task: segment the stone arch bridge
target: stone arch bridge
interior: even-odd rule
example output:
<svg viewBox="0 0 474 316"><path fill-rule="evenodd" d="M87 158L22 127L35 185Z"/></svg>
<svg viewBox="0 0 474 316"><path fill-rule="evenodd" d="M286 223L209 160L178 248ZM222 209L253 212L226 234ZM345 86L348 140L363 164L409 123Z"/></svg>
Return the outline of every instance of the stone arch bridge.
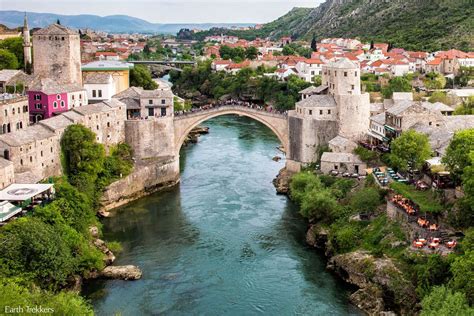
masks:
<svg viewBox="0 0 474 316"><path fill-rule="evenodd" d="M201 110L194 112L174 116L174 146L177 155L186 137L193 128L205 121L214 117L231 114L249 117L267 126L278 138L284 148L288 149L289 140L288 129L288 119L286 114L274 113L245 106L233 105L225 105L221 106L215 107L209 109Z"/></svg>

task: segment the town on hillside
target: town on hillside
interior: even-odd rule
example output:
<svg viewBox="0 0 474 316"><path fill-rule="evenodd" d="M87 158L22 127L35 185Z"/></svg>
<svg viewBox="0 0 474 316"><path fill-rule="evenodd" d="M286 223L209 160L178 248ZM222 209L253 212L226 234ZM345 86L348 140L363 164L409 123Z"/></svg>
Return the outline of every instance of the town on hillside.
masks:
<svg viewBox="0 0 474 316"><path fill-rule="evenodd" d="M433 52L411 51L387 43L365 42L351 38L315 38L310 42L296 41L288 37L247 40L227 35L208 36L202 41L182 39L175 36L132 34L109 34L88 29L76 30L57 22L46 27L30 30L26 14L21 32L0 32L0 178L0 218L2 227L9 225L56 200L55 179L65 174L63 140L70 126L80 125L92 132L94 142L104 147L104 155L113 155L121 144L126 144L132 152L130 173L119 172L114 181L121 182L113 190L100 200L101 210L123 205L156 189L179 181L179 151L189 132L207 118L227 114L248 116L262 122L279 137L286 160L285 169L275 181L279 183L284 174L310 174L314 187L326 185L329 192L342 195L333 204L349 200L351 190L365 190L369 186L383 192L383 215L404 229L406 241L393 241L391 251L407 250L411 254L448 256L459 253L464 233L446 215L449 209L472 209L472 189L466 189L468 181L459 166L472 168L463 149L470 151L472 160L474 121L474 53L454 49ZM350 221L358 222L377 220L379 213L361 207L357 214L351 214ZM330 186L347 180L352 187L345 189ZM472 222L472 216L464 213L455 220ZM288 193L292 184L285 183L279 192Z"/></svg>

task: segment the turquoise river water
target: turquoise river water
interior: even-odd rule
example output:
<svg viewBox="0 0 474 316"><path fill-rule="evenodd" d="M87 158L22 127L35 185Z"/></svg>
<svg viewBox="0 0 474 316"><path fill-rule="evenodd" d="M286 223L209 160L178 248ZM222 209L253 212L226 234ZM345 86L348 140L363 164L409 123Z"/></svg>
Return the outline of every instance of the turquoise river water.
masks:
<svg viewBox="0 0 474 316"><path fill-rule="evenodd" d="M284 165L284 160L275 163L271 158L281 154L277 148L279 142L268 128L251 119L234 116L223 116L206 121L204 125L210 127L210 134L201 136L198 144L181 149L181 183L171 190L148 196L119 209L116 215L103 221L104 239L121 241L124 249L116 261L116 265L131 264L137 265L143 270L143 278L137 281L99 280L86 285L83 293L91 300L98 315L298 315L357 315L361 314L348 302L348 289L326 270L324 258L305 244L306 223L299 215L297 209L286 196L276 195L272 180Z"/></svg>

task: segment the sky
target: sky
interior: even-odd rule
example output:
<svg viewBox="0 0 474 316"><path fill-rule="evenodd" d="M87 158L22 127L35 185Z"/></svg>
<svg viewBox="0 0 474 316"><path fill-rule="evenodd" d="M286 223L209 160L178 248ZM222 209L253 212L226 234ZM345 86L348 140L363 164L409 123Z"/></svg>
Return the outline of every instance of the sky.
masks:
<svg viewBox="0 0 474 316"><path fill-rule="evenodd" d="M108 15L122 14L137 17L155 23L221 23L225 22L232 23L262 23L271 21L285 14L294 7L315 7L324 1L320 0L130 0L22 0L0 0L0 10L14 10L72 15L79 14L91 14L103 16Z"/></svg>

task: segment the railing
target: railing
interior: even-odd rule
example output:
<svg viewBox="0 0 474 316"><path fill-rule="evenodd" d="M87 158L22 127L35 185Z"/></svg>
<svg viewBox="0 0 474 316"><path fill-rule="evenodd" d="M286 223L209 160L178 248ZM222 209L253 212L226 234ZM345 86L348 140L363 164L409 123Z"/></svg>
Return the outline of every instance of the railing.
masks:
<svg viewBox="0 0 474 316"><path fill-rule="evenodd" d="M207 105L199 108L194 108L188 111L176 111L174 114L175 120L186 119L184 118L199 116L205 114L211 113L215 113L232 110L239 111L261 115L270 116L278 118L287 119L287 112L282 112L274 110L268 110L264 107L249 103L245 102L240 103L220 104L211 105Z"/></svg>

